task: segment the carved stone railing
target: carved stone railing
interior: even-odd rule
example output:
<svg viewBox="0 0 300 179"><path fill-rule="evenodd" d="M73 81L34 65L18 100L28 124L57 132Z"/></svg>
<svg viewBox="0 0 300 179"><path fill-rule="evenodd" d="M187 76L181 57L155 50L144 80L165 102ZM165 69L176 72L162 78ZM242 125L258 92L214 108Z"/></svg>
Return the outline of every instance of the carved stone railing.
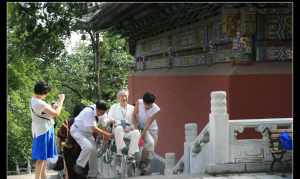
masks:
<svg viewBox="0 0 300 179"><path fill-rule="evenodd" d="M189 173L192 174L198 173L202 173L206 170L205 169L209 162L209 144L210 140L209 123L207 123L207 124L202 130L192 144L191 142L192 149L189 156L190 165Z"/></svg>
<svg viewBox="0 0 300 179"><path fill-rule="evenodd" d="M271 118L267 119L255 119L233 120L229 120L229 129L230 145L229 160L231 163L252 162L260 162L271 161L272 157L270 152L268 135L265 131L266 128L272 129L283 128L292 128L293 118ZM246 128L248 129L252 129L262 136L261 138L253 139L243 138L245 139L237 139L238 134L243 133ZM285 159L292 157L289 155L285 155Z"/></svg>
<svg viewBox="0 0 300 179"><path fill-rule="evenodd" d="M179 174L183 172L185 174L208 173L241 172L248 172L269 171L270 164L272 160L272 157L269 146L269 139L265 128L274 129L288 129L292 128L293 122L293 118L277 118L255 119L229 120L229 115L227 111L226 92L222 91L216 91L211 93L211 112L209 116L209 121L196 138L195 134L197 131L197 124L185 124L185 131L184 154L173 169L173 174ZM282 160L290 161L292 157L292 153L288 151ZM252 133L242 133L252 127Z"/></svg>

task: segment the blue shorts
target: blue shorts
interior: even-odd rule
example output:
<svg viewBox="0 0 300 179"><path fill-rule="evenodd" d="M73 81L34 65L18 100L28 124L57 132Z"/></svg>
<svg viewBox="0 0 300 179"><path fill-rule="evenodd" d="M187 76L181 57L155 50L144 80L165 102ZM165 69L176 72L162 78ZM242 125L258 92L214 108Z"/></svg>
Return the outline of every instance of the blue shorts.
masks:
<svg viewBox="0 0 300 179"><path fill-rule="evenodd" d="M32 160L47 160L48 158L52 158L56 156L57 154L57 149L55 139L54 129L52 126L46 133L35 138L33 138L32 145Z"/></svg>

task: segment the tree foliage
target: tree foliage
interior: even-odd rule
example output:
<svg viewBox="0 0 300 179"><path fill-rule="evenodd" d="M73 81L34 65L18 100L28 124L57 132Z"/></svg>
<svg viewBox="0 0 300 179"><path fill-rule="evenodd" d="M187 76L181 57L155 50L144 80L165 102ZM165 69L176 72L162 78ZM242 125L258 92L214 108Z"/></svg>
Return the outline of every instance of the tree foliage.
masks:
<svg viewBox="0 0 300 179"><path fill-rule="evenodd" d="M79 23L74 19L78 18L85 10L86 4L78 3L8 3L7 14L8 21L7 28L8 63L7 67L8 71L8 131L7 135L8 145L8 166L9 170L15 170L15 162L26 162L27 159L31 160L31 142L32 138L31 129L31 119L29 107L29 101L33 93L33 87L36 81L40 80L44 80L51 84L52 90L46 100L48 102L56 100L59 93L66 93L66 98L62 114L56 119L59 127L63 121L69 117L74 106L79 103L89 104L96 101L95 93L96 85L94 70L95 66L94 61L94 54L91 46L81 43L72 55L67 53L64 44L65 40L69 38L72 31L76 31ZM106 100L111 103L116 101L116 93L121 88L127 87L127 76L133 64L132 58L129 54L126 40L117 35L113 35L108 32L103 32L103 41L100 45L99 50L101 57L100 71L102 99Z"/></svg>

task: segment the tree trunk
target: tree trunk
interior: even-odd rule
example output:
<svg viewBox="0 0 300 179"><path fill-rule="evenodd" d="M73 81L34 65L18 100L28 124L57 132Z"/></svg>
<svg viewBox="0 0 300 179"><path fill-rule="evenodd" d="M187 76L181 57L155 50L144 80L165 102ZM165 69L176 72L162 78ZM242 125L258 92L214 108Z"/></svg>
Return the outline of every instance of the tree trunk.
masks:
<svg viewBox="0 0 300 179"><path fill-rule="evenodd" d="M96 88L96 94L97 100L100 100L101 98L100 81L100 64L99 43L99 33L94 33L90 30L87 30L91 38L92 44L93 49L95 57L94 61L95 67L95 71L96 85L95 90Z"/></svg>
<svg viewBox="0 0 300 179"><path fill-rule="evenodd" d="M95 53L96 69L96 92L97 100L100 100L101 98L100 80L100 58L99 49L100 51L99 46L99 33L96 33L95 48Z"/></svg>

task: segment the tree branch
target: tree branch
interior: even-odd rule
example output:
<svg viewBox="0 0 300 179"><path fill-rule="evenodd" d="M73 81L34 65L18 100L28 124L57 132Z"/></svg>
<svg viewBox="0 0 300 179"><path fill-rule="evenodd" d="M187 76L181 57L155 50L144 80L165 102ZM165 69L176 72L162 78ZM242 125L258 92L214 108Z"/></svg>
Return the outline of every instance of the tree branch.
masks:
<svg viewBox="0 0 300 179"><path fill-rule="evenodd" d="M79 92L73 88L68 85L64 83L62 83L62 87L63 86L69 89L75 93L81 98L83 98L81 94L79 93L81 92Z"/></svg>

